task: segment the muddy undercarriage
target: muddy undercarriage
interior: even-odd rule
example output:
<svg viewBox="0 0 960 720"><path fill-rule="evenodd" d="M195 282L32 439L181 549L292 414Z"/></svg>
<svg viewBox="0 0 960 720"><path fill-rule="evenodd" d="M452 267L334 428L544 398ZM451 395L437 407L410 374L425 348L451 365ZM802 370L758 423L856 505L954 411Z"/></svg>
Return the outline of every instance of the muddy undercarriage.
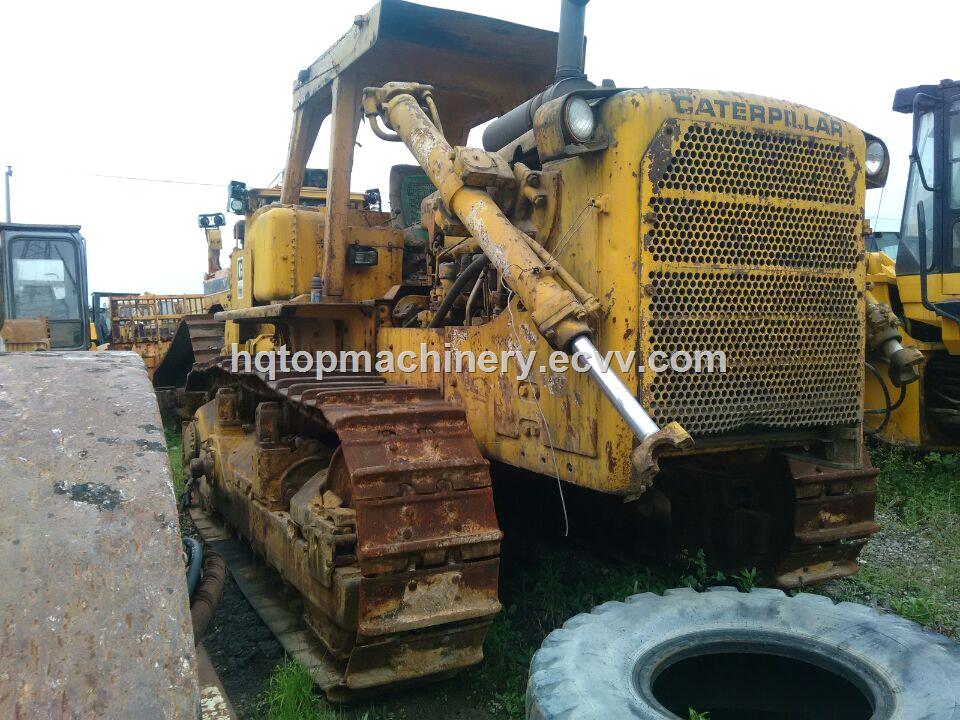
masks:
<svg viewBox="0 0 960 720"><path fill-rule="evenodd" d="M463 410L433 390L388 384L376 374L329 373L320 381L311 374L281 373L273 381L258 373L230 374L222 359L206 366L207 401L184 427L184 455L203 510L225 520L302 597L306 626L321 642L326 655L321 684L331 697L343 698L372 689L441 676L481 661L484 635L500 608L497 593L501 534L494 511L489 467L468 427ZM603 523L612 530L616 523L647 544L652 534L668 551L704 549L731 568L744 561L761 567L782 587L796 587L851 574L863 542L873 532L874 470L840 471L773 452L768 460L719 477L689 458L669 463L648 497L623 505Z"/></svg>
<svg viewBox="0 0 960 720"><path fill-rule="evenodd" d="M203 506L224 518L303 598L307 624L322 641L341 677L341 685L324 689L337 694L400 683L469 666L482 660L482 638L501 605L496 597L501 533L495 519L488 466L468 429L463 412L431 390L388 385L375 375L329 375L321 381L294 375L267 382L256 376L244 376L238 384L220 387L185 430L185 451Z"/></svg>

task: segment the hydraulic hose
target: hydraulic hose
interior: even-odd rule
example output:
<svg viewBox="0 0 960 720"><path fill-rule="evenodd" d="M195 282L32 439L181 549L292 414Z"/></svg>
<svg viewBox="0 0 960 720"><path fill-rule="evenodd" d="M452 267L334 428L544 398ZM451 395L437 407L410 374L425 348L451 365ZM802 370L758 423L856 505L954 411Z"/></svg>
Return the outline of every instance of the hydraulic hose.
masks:
<svg viewBox="0 0 960 720"><path fill-rule="evenodd" d="M184 537L182 541L184 549L187 555L187 567L186 571L189 597L193 597L201 578L201 570L203 566L203 548L199 541L193 538L188 537Z"/></svg>
<svg viewBox="0 0 960 720"><path fill-rule="evenodd" d="M195 644L199 644L205 635L214 616L222 596L226 575L226 565L219 555L209 547L204 555L202 579L191 600L190 608Z"/></svg>
<svg viewBox="0 0 960 720"><path fill-rule="evenodd" d="M882 421L878 427L869 430L864 427L864 434L870 436L879 434L887 425L894 409L899 406L906 394L906 386L901 387L901 396L895 407L892 403L890 393L881 374L874 366L869 363L865 363L866 369L874 375L880 386L884 397L884 407L878 409L865 411L865 414L877 414L882 413L884 416Z"/></svg>
<svg viewBox="0 0 960 720"><path fill-rule="evenodd" d="M489 258L485 255L481 255L473 260L469 266L456 278L443 300L440 306L428 325L428 329L440 327L457 298L470 283L475 281L479 274L489 263Z"/></svg>

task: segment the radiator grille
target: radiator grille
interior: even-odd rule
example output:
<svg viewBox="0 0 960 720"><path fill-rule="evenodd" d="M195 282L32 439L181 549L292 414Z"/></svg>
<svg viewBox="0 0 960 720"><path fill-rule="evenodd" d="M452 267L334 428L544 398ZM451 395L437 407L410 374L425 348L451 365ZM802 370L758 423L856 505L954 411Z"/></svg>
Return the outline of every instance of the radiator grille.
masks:
<svg viewBox="0 0 960 720"><path fill-rule="evenodd" d="M643 254L642 341L647 352L710 351L725 353L727 373L644 372L640 398L659 424L677 420L693 435L704 436L755 426L786 429L855 423L859 420L862 396L863 317L862 194L858 197L853 149L840 142L690 122L667 124L643 160L648 192L643 199Z"/></svg>
<svg viewBox="0 0 960 720"><path fill-rule="evenodd" d="M680 137L664 177L657 183L660 189L732 194L754 194L758 196L836 204L854 204L855 188L846 169L847 162L854 159L852 150L848 146L812 137L796 136L712 125L689 124Z"/></svg>
<svg viewBox="0 0 960 720"><path fill-rule="evenodd" d="M747 277L730 274L683 272L650 272L650 318L647 325L652 349L667 352L706 350L724 353L728 364L727 373L669 372L655 375L647 391L658 423L679 420L690 433L699 435L727 431L750 424L790 427L832 425L855 421L858 417L862 376L862 344L857 285L851 278L762 275Z"/></svg>
<svg viewBox="0 0 960 720"><path fill-rule="evenodd" d="M789 208L757 203L696 200L681 198L656 197L649 202L654 215L647 242L654 262L724 264L740 266L803 268L816 270L833 269L852 271L857 267L859 249L856 235L862 222L858 212L829 211L816 208Z"/></svg>

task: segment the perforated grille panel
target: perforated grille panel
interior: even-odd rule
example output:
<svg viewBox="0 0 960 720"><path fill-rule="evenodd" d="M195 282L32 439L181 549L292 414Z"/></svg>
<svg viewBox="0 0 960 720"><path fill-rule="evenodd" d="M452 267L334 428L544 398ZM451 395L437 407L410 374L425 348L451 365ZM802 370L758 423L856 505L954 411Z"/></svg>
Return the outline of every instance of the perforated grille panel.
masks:
<svg viewBox="0 0 960 720"><path fill-rule="evenodd" d="M710 201L663 197L651 198L650 208L654 215L649 238L649 249L655 262L725 264L743 266L830 269L853 271L859 262L856 235L861 223L859 212L830 211L814 208L791 208L745 202Z"/></svg>
<svg viewBox="0 0 960 720"><path fill-rule="evenodd" d="M853 151L847 146L816 138L704 124L687 124L683 130L667 171L659 184L660 188L714 193L745 194L822 203L853 204L855 190L845 169L846 162L853 160Z"/></svg>
<svg viewBox="0 0 960 720"><path fill-rule="evenodd" d="M855 158L850 147L839 142L714 125L670 122L644 158L643 168L650 190L643 199L643 254L642 341L647 352L722 352L726 358L726 373L669 372L643 374L642 399L658 424L677 420L693 435L704 436L755 426L773 428L821 427L858 422L862 398L863 304L862 210L857 201Z"/></svg>

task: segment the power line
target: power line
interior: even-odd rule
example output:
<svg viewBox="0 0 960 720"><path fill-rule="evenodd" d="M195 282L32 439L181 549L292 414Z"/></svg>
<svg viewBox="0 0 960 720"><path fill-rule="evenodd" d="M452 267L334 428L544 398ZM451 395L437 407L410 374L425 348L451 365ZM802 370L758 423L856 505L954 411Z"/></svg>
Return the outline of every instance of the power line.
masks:
<svg viewBox="0 0 960 720"><path fill-rule="evenodd" d="M129 181L148 182L194 186L225 187L225 183L211 183L164 179L123 176L91 173L79 173L85 176L111 179Z"/></svg>

